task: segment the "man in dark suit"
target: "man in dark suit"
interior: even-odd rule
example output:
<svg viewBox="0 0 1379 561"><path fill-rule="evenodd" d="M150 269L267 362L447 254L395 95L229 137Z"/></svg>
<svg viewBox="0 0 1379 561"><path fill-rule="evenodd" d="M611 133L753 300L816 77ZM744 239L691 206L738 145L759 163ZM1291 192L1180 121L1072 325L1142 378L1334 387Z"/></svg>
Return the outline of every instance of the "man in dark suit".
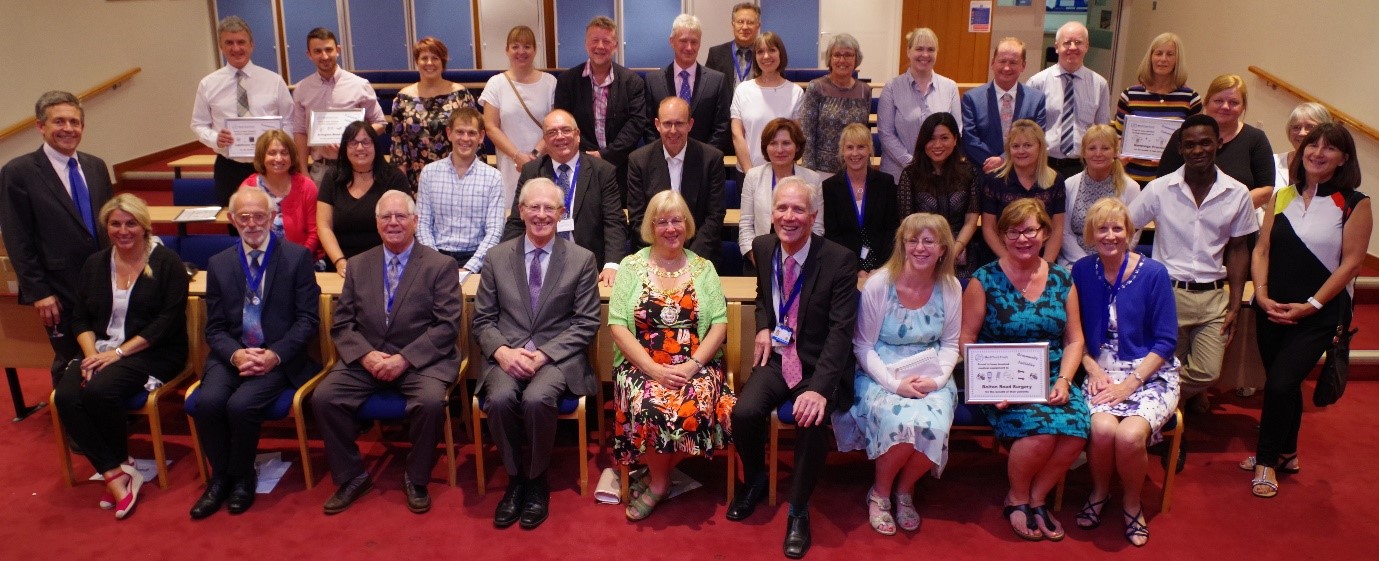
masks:
<svg viewBox="0 0 1379 561"><path fill-rule="evenodd" d="M596 260L591 252L555 235L563 210L563 192L548 178L535 178L525 185L519 198L520 216L526 227L524 236L500 243L489 252L474 304L473 335L485 359L476 392L485 395L484 409L490 420L490 428L502 454L510 485L495 511L494 526L506 527L520 520L522 528L531 529L541 524L548 515L549 489L545 475L554 443L558 401L567 391L579 395L594 395L598 385L586 353L601 323ZM530 450L524 462L522 451L524 445Z"/></svg>
<svg viewBox="0 0 1379 561"><path fill-rule="evenodd" d="M526 164L519 175L517 191L503 233L504 242L521 236L525 229L519 206L522 187L528 180L538 177L550 178L564 193L563 207L567 209L565 217L557 225L557 235L567 238L593 253L598 263L604 264L598 280L609 287L615 279L618 265L626 251L627 225L616 181L616 170L607 162L580 151L581 133L570 113L559 109L549 112L542 122L548 154Z"/></svg>
<svg viewBox="0 0 1379 561"><path fill-rule="evenodd" d="M616 24L607 17L597 16L586 26L586 50L589 56L588 61L567 70L559 75L554 93L554 107L571 113L582 133L579 148L591 155L611 163L618 170L618 187L622 187L627 156L638 146L648 126L644 82L640 76L611 60L617 48ZM619 191L619 207L622 208L622 195Z"/></svg>
<svg viewBox="0 0 1379 561"><path fill-rule="evenodd" d="M743 2L734 6L731 13L733 34L733 40L710 48L706 62L707 67L722 73L729 77L731 86L735 89L738 84L751 78L751 70L754 59L753 54L754 46L760 27L760 7L750 2Z"/></svg>
<svg viewBox="0 0 1379 561"><path fill-rule="evenodd" d="M209 349L201 384L195 394L198 404L194 414L198 437L209 461L212 475L203 494L190 511L192 519L202 519L216 512L228 500L228 509L233 515L245 512L254 502L257 484L254 462L261 425L266 412L288 387L300 387L313 373L307 365L305 351L310 339L318 334L320 289L314 277L314 258L306 248L271 235L271 226L277 213L265 191L246 186L230 198L230 217L240 233L241 243L212 256L206 271L206 343Z"/></svg>
<svg viewBox="0 0 1379 561"><path fill-rule="evenodd" d="M1026 51L1024 42L1012 36L999 41L993 52L991 67L993 80L966 92L961 101L963 132L963 149L970 162L988 172L998 169L1004 162L1004 144L1011 122L1022 119L1032 119L1042 127L1046 125L1044 96L1042 92L1020 83L1019 79L1026 66Z"/></svg>
<svg viewBox="0 0 1379 561"><path fill-rule="evenodd" d="M408 455L403 487L409 510L419 514L428 511L432 503L427 491L446 414L444 403L447 388L457 380L460 358L457 341L463 302L453 259L415 242L417 219L415 202L405 193L394 190L384 193L376 206L377 228L384 243L350 259L331 332L340 359L312 396L318 424L321 428L332 475L339 488L323 507L327 515L341 513L373 485L354 442L359 430L354 415L367 398L382 389L396 389L406 398L411 450Z"/></svg>
<svg viewBox="0 0 1379 561"><path fill-rule="evenodd" d="M718 248L725 210L722 152L711 146L689 137L686 132L694 126L695 120L690 117L689 105L681 98L673 96L660 101L656 123L661 139L635 150L628 161L628 210L632 229L639 229L643 220L648 200L659 191L674 190L684 196L696 226L695 236L689 241L688 249L703 257L712 259ZM634 236L634 248L648 245L638 236Z"/></svg>
<svg viewBox="0 0 1379 561"><path fill-rule="evenodd" d="M745 482L725 515L735 522L749 517L768 490L764 445L768 434L770 413L790 401L797 429L795 459L784 553L788 558L802 558L811 545L807 503L828 452L826 419L833 411L847 409L851 404L855 364L851 344L858 301L856 256L845 247L810 233L818 209L813 206L815 187L793 176L778 183L773 197L772 222L776 232L756 237L752 245L762 264L757 274L756 325L752 375L744 386L732 414L733 435L742 461Z"/></svg>
<svg viewBox="0 0 1379 561"><path fill-rule="evenodd" d="M682 13L674 20L669 41L675 56L674 62L662 69L653 70L646 75L647 111L654 110L665 98L678 97L689 102L693 125L689 132L691 138L723 150L732 149L732 138L729 126L730 106L733 94L732 85L724 74L697 63L702 33L698 17ZM653 122L648 128L646 138L648 142L657 138L658 131Z"/></svg>
<svg viewBox="0 0 1379 561"><path fill-rule="evenodd" d="M70 324L80 270L87 258L108 244L105 227L97 223L98 211L111 198L111 181L105 162L99 158L77 150L84 132L84 111L78 99L70 92L50 91L41 95L35 106L36 126L45 142L37 151L14 158L0 170L0 229L18 280L18 303L33 306L48 331L49 341L55 352L51 373L54 388L68 361L81 355Z"/></svg>

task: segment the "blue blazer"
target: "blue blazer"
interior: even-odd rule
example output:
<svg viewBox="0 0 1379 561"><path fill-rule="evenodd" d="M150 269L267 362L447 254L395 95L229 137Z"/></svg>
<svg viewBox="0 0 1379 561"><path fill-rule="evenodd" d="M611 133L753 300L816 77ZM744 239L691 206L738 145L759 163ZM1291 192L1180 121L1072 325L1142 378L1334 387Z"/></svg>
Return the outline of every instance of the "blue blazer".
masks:
<svg viewBox="0 0 1379 561"><path fill-rule="evenodd" d="M273 240L274 246L264 274L265 292L261 319L266 347L278 354L282 362L279 366L295 387L305 383L313 372L305 371L307 343L318 334L320 288L316 281L313 267L314 259L306 248L279 238ZM230 356L245 345L241 344L243 312L247 282L239 257L241 244L237 243L211 257L206 272L206 341L208 345L207 370L216 360L235 371L230 365Z"/></svg>
<svg viewBox="0 0 1379 561"><path fill-rule="evenodd" d="M963 148L970 162L980 169L988 157L1003 155L1004 145L1001 129L1000 109L995 86L989 82L963 93L961 101L963 136ZM1013 120L1030 119L1046 128L1044 93L1017 82Z"/></svg>

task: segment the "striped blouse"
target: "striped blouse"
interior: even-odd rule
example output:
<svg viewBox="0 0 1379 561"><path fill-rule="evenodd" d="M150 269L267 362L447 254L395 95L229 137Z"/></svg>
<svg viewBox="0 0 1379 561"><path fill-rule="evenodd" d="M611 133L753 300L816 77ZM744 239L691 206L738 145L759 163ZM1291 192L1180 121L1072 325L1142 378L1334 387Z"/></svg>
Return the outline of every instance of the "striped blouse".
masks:
<svg viewBox="0 0 1379 561"><path fill-rule="evenodd" d="M1123 91L1117 106L1114 122L1117 131L1123 133L1127 115L1158 118L1168 118L1182 120L1202 111L1202 100L1198 93L1190 88L1183 86L1168 94L1161 94L1150 92L1142 85L1136 84ZM1125 171L1142 186L1157 176L1158 160L1131 159L1125 167Z"/></svg>

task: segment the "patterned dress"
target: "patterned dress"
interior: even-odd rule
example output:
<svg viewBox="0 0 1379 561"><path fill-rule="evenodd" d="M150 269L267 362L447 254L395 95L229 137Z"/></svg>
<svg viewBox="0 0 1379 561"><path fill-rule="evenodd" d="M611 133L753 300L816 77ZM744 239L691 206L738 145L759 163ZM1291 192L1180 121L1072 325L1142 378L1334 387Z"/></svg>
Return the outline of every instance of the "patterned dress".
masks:
<svg viewBox="0 0 1379 561"><path fill-rule="evenodd" d="M415 97L399 93L393 101L391 116L392 134L391 163L404 169L414 192L416 189L420 173L424 166L449 154L450 148L445 129L452 112L462 106L476 107L474 98L462 85L459 90L433 97Z"/></svg>
<svg viewBox="0 0 1379 561"><path fill-rule="evenodd" d="M866 450L869 458L874 460L895 445L911 445L935 463L932 473L936 478L941 475L948 457L948 438L953 418L957 387L951 377L944 386L920 399L903 397L884 388L860 369L854 376L855 399L851 409L833 416L834 430L840 451ZM888 364L930 349L939 350L944 320L944 303L941 284L936 282L931 296L925 305L917 309L909 309L901 305L893 284L887 289L887 310L874 348L882 360Z"/></svg>
<svg viewBox="0 0 1379 561"><path fill-rule="evenodd" d="M970 180L965 184L945 194L925 189L921 186L919 165L906 166L901 173L897 189L897 199L902 220L910 214L918 212L934 213L945 218L955 239L965 224L967 214L981 214L982 175L975 168L970 171ZM965 259L956 264L956 276L965 283L976 266L990 262L994 258L981 235L979 231L972 236L966 248ZM952 157L960 157L956 149Z"/></svg>
<svg viewBox="0 0 1379 561"><path fill-rule="evenodd" d="M1067 321L1066 300L1072 285L1070 274L1060 266L1050 266L1047 281L1038 299L1032 302L1025 298L1017 287L1013 286L996 261L976 270L972 277L983 285L986 296L986 310L977 343L1014 343L1049 342L1050 388L1057 382L1063 351L1063 336ZM1081 387L1071 386L1068 402L1060 407L1043 404L1014 404L1001 411L990 404L982 407L998 438L1015 439L1038 434L1062 435L1087 438L1090 431L1090 415L1086 399Z"/></svg>
<svg viewBox="0 0 1379 561"><path fill-rule="evenodd" d="M633 464L641 454L648 452L672 453L679 452L708 457L729 442L730 413L737 399L725 382L725 369L721 356L705 364L681 390L671 390L659 384L636 368L631 361L624 360L614 368L615 423L613 441L614 460L623 464ZM633 314L636 338L658 364L681 364L688 361L701 342L696 328L699 320L699 304L693 280L670 292L657 289L648 269Z"/></svg>
<svg viewBox="0 0 1379 561"><path fill-rule="evenodd" d="M825 75L810 82L805 92L804 99L800 107L799 122L806 138L803 155L803 165L826 175L836 173L842 169L838 148L841 132L848 125L854 123L868 124L871 94L869 85L857 79L849 89L840 88Z"/></svg>

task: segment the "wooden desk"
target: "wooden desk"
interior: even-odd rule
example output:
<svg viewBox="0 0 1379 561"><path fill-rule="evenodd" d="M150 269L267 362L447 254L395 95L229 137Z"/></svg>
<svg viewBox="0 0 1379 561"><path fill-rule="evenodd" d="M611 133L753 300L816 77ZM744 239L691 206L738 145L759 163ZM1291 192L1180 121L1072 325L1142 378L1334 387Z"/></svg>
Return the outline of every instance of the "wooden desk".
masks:
<svg viewBox="0 0 1379 561"><path fill-rule="evenodd" d="M213 168L216 157L214 154L199 154L185 157L172 161L167 164L173 171L175 179L181 178L183 168L191 167L204 168Z"/></svg>
<svg viewBox="0 0 1379 561"><path fill-rule="evenodd" d="M726 154L723 159L725 167L737 167L738 160L736 156L732 154ZM881 159L878 155L871 158L871 164L874 168L880 165Z"/></svg>
<svg viewBox="0 0 1379 561"><path fill-rule="evenodd" d="M153 224L176 224L178 238L187 236L187 225L192 223L201 224L207 224L211 223L225 225L231 224L228 217L228 209L222 209L217 215L215 221L180 222L175 220L183 210L198 207L184 206L149 206L150 217Z"/></svg>
<svg viewBox="0 0 1379 561"><path fill-rule="evenodd" d="M44 406L44 401L28 407L17 375L17 368L32 368L50 371L53 360L53 350L47 339L48 330L42 324L32 306L18 304L17 295L4 293L0 298L0 367L4 368L15 412L13 422L19 422Z"/></svg>

